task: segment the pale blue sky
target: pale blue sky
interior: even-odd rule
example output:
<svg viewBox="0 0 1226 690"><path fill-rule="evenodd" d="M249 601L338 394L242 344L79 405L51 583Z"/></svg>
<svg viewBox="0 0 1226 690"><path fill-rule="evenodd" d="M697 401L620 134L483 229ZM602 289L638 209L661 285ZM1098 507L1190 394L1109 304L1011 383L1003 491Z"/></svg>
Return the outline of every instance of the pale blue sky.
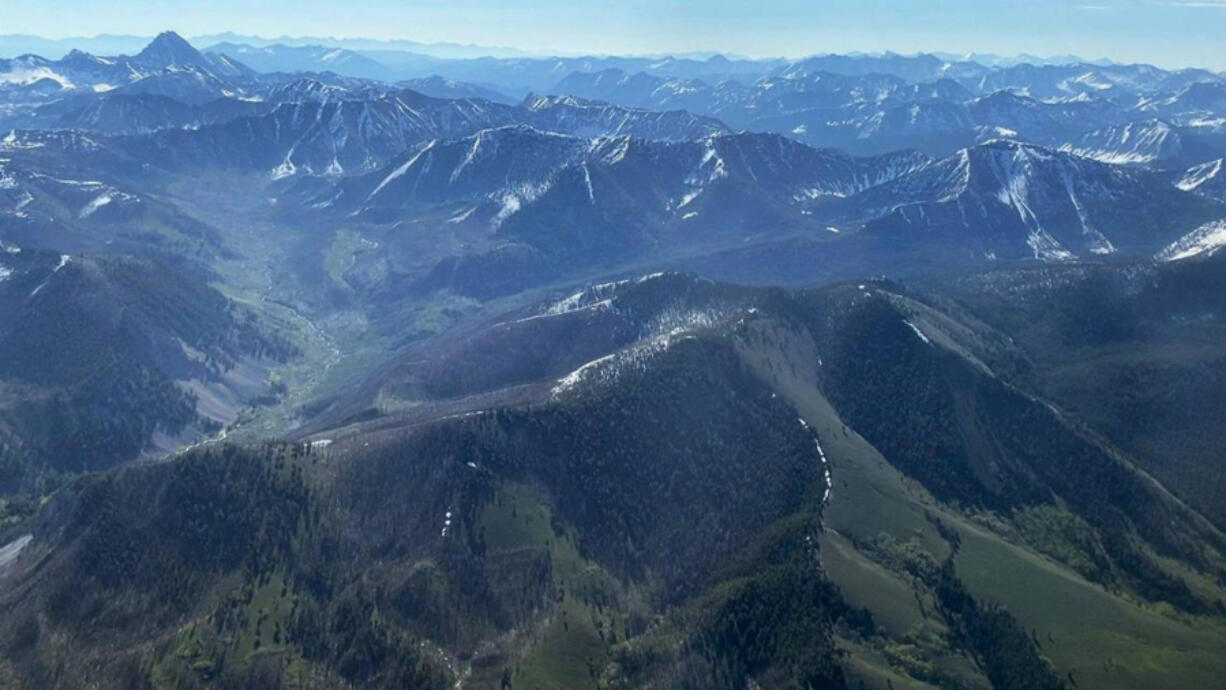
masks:
<svg viewBox="0 0 1226 690"><path fill-rule="evenodd" d="M31 33L55 38L103 33L153 34L168 27L188 36L229 31L262 35L321 35L459 42L509 46L539 52L652 53L714 50L759 56L881 50L1063 54L1152 62L1165 66L1203 66L1226 70L1226 0L621 0L399 0L211 0L204 2L125 0L4 0L0 33Z"/></svg>

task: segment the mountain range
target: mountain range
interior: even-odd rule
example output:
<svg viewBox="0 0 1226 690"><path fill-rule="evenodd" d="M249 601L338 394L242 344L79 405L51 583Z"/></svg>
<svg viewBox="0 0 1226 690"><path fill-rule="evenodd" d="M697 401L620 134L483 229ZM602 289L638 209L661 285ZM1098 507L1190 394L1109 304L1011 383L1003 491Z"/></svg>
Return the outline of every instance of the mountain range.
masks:
<svg viewBox="0 0 1226 690"><path fill-rule="evenodd" d="M128 55L22 56L0 62L0 688L343 688L1046 689L1215 687L1226 668L1226 482L1222 478L1226 296L1226 77L1203 70L994 56L861 54L758 61L718 56L530 57L450 45L428 56L403 43L210 37L203 51L169 31Z"/></svg>

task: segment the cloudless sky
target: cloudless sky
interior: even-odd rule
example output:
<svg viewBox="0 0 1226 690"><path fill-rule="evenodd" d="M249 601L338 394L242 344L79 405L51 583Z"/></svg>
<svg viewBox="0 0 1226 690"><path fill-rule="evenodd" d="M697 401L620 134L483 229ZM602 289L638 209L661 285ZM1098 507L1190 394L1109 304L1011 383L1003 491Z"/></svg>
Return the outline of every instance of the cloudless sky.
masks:
<svg viewBox="0 0 1226 690"><path fill-rule="evenodd" d="M756 56L799 56L818 53L891 50L907 53L922 51L1064 54L1150 62L1164 66L1201 66L1226 70L1226 0L602 0L207 0L198 2L130 0L4 0L0 9L0 33L27 33L56 38L104 33L150 35L169 28L189 37L228 31L265 36L302 35L441 41L515 47L535 52L624 54L717 51Z"/></svg>

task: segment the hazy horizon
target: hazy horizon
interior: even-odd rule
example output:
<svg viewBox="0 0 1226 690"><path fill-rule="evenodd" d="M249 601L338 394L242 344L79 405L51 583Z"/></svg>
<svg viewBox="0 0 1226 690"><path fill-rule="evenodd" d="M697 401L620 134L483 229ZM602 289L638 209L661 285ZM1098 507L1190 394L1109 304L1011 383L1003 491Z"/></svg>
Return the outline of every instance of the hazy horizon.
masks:
<svg viewBox="0 0 1226 690"><path fill-rule="evenodd" d="M87 39L101 35L147 37L169 29L189 38L231 33L273 40L308 37L470 45L537 55L666 55L717 53L755 58L792 58L831 53L932 53L1054 56L1075 55L1090 60L1149 63L1163 67L1226 68L1218 37L1226 27L1226 0L1176 2L1133 0L1072 4L1043 0L1030 3L953 1L934 4L905 0L799 2L795 0L771 0L750 8L739 2L704 3L702 8L677 0L652 3L633 1L606 8L591 2L541 1L512 9L490 0L462 0L447 7L399 7L387 0L349 4L341 10L323 0L290 4L279 0L252 9L230 0L199 7L176 3L153 5L128 1L127 8L99 21L80 0L64 0L53 15L35 0L14 0L0 33L29 35L50 40Z"/></svg>

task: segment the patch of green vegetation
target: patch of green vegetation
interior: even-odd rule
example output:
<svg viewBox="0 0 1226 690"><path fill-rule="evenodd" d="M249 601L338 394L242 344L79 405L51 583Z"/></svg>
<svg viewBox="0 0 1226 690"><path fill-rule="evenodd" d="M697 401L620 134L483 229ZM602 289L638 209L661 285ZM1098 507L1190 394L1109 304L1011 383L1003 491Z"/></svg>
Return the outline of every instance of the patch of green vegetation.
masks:
<svg viewBox="0 0 1226 690"><path fill-rule="evenodd" d="M1213 687L1225 669L1221 650L1226 649L1226 627L1213 619L1181 620L1164 615L1159 608L1145 608L1121 599L1049 561L1003 541L999 537L965 524L958 529L962 545L956 560L959 576L976 597L1005 606L1038 641L1042 654L1050 658L1061 677L1071 673L1080 688Z"/></svg>
<svg viewBox="0 0 1226 690"><path fill-rule="evenodd" d="M582 688L596 688L609 658L610 645L604 637L606 628L614 635L615 625L613 619L567 595L555 609L544 633L512 675L512 687L546 690L568 690Z"/></svg>
<svg viewBox="0 0 1226 690"><path fill-rule="evenodd" d="M878 630L896 638L904 638L918 626L934 626L943 629L930 598L919 593L911 582L871 560L844 537L834 532L827 532L822 539L821 561L827 575L839 586L843 596L849 605L870 610Z"/></svg>
<svg viewBox="0 0 1226 690"><path fill-rule="evenodd" d="M886 654L870 645L854 639L839 638L837 642L839 651L845 656L843 667L847 677L847 687L857 690L937 690L938 686L927 683L897 669L898 660L889 658Z"/></svg>
<svg viewBox="0 0 1226 690"><path fill-rule="evenodd" d="M970 514L971 519L1015 542L1024 543L1032 549L1058 561L1092 582L1110 583L1112 576L1110 560L1092 527L1072 511L1052 504L1017 507L1006 518L989 512L979 511Z"/></svg>
<svg viewBox="0 0 1226 690"><path fill-rule="evenodd" d="M619 612L620 585L612 576L580 554L572 534L556 518L549 504L538 491L522 484L513 483L501 486L493 500L484 506L478 518L478 525L491 559L524 550L541 550L548 555L552 580L549 610L541 630L535 632L526 652L508 676L514 688L565 689L595 687L610 658L610 652L625 628L625 616Z"/></svg>
<svg viewBox="0 0 1226 690"><path fill-rule="evenodd" d="M345 278L345 273L355 264L355 254L366 246L366 242L358 233L348 230L339 230L334 235L331 243L326 247L323 258L325 274L337 288L347 291L351 289Z"/></svg>
<svg viewBox="0 0 1226 690"><path fill-rule="evenodd" d="M250 585L254 588L243 594L247 601L241 615L246 624L240 628L240 633L236 636L233 648L239 659L247 659L256 654L284 652L291 648L287 627L297 607L297 595L291 589L283 573L266 573Z"/></svg>

